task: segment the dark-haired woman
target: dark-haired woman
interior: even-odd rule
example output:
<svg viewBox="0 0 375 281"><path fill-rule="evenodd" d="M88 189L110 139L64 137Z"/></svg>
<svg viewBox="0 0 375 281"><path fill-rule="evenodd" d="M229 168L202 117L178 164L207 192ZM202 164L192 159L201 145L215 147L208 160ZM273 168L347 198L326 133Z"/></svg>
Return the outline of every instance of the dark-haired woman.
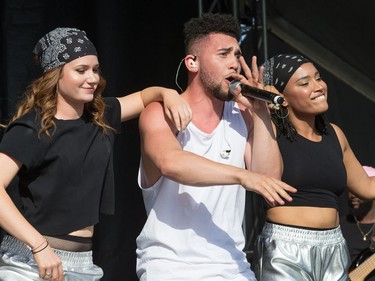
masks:
<svg viewBox="0 0 375 281"><path fill-rule="evenodd" d="M298 190L293 196L293 201L288 201L282 206L266 207L266 221L262 232L258 237L254 261L258 281L288 280L303 281L338 281L348 280L349 255L346 243L339 226L339 208L338 197L347 187L352 192L362 198L375 199L375 180L367 175L351 149L343 131L337 126L328 122L323 114L328 110L327 95L327 86L314 64L300 55L281 54L272 58L264 64L264 84L272 87L284 97L285 101L279 110L270 110L277 133L277 139L284 164L282 180Z"/></svg>

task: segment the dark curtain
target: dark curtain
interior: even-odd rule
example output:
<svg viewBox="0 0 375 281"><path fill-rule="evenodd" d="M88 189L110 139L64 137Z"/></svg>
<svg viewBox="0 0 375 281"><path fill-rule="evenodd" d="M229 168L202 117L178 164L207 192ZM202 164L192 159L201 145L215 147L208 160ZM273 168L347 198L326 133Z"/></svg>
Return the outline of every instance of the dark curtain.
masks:
<svg viewBox="0 0 375 281"><path fill-rule="evenodd" d="M119 96L139 90L152 85L161 85L176 88L174 80L177 67L184 54L182 34L182 25L188 18L198 16L198 1L185 0L143 1L98 1L12 0L1 0L0 5L1 35L0 54L1 58L0 71L0 118L3 123L9 119L22 92L29 83L40 74L39 69L33 65L31 52L37 40L47 32L58 26L75 27L85 30L98 49L102 72L107 80L106 96ZM146 218L141 193L136 181L139 162L139 140L137 119L123 123L122 132L115 145L116 205L116 214L112 216L102 216L95 230L94 249L94 261L105 270L103 281L129 281L137 280L135 273L135 240L141 229ZM328 82L330 110L328 114L331 121L341 126L359 160L365 165L375 166L375 138L371 123L374 117L373 103L351 89L349 85L333 77L321 69L324 79ZM248 239L245 251L252 252L254 239L263 222L259 198L249 193L246 215L245 231ZM292 47L270 35L269 47L270 51L269 56L279 52L289 51ZM248 43L244 42L243 50L248 62L259 34L254 37L249 36ZM180 76L180 83L184 85L184 70Z"/></svg>

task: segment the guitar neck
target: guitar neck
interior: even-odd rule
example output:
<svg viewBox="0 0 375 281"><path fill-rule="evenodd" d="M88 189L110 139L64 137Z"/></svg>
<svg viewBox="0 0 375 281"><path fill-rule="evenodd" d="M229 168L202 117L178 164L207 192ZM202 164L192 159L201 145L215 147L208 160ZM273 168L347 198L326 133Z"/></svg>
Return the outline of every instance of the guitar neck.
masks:
<svg viewBox="0 0 375 281"><path fill-rule="evenodd" d="M368 258L361 264L359 266L349 273L349 279L352 281L364 281L367 276L375 269L375 254L373 254Z"/></svg>

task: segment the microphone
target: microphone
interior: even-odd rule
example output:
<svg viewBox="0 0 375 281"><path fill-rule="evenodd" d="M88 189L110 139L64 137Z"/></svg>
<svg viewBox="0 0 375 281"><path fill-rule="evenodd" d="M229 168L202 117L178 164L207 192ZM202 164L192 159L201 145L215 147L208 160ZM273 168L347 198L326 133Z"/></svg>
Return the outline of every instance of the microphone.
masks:
<svg viewBox="0 0 375 281"><path fill-rule="evenodd" d="M230 82L229 86L229 90L232 94L239 85L241 88L241 94L246 97L254 98L259 100L272 103L276 105L280 105L283 103L284 99L280 96L272 92L260 89L250 86L243 84L241 84L241 82L237 80L234 80Z"/></svg>

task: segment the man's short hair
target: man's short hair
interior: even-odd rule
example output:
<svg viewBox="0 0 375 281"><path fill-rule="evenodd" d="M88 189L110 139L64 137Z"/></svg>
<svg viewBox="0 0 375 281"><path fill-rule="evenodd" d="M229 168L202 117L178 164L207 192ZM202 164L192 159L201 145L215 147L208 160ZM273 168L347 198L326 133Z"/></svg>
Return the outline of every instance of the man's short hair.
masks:
<svg viewBox="0 0 375 281"><path fill-rule="evenodd" d="M184 24L185 48L186 55L189 53L192 45L199 40L213 33L224 34L234 37L238 42L241 35L241 31L239 23L236 18L231 15L227 14L217 14L207 13L197 18L193 18Z"/></svg>

